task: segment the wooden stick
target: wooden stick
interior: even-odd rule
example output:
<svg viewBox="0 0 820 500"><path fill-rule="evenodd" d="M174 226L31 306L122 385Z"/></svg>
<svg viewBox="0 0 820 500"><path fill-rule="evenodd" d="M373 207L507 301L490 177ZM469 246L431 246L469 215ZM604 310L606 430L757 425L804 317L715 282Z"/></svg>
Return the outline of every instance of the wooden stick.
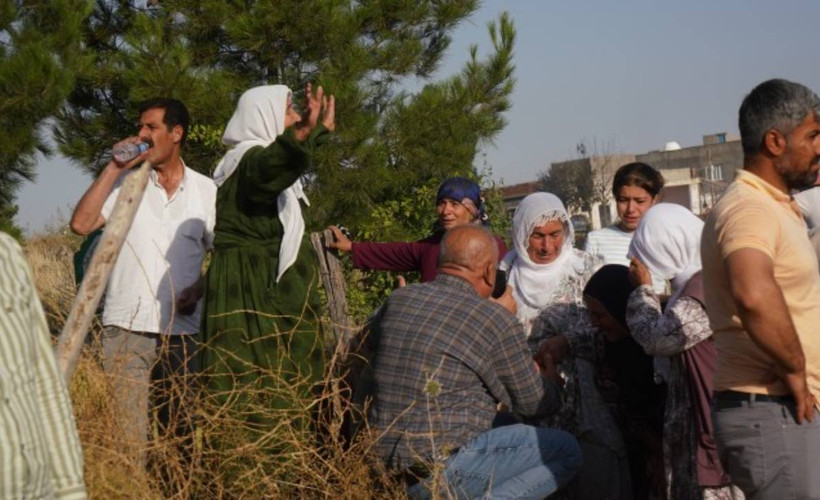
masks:
<svg viewBox="0 0 820 500"><path fill-rule="evenodd" d="M137 170L126 177L122 184L117 200L110 217L106 222L105 229L97 246L58 341L56 352L58 365L66 381L70 379L76 367L80 352L108 280L133 221L135 215L143 196L152 165L146 160Z"/></svg>
<svg viewBox="0 0 820 500"><path fill-rule="evenodd" d="M333 237L331 230L325 230L323 234L317 232L311 233L310 238L319 260L319 267L321 279L326 292L331 326L337 345L347 346L352 336L346 294L344 277L340 261L336 255L325 247L322 238L326 241L332 241Z"/></svg>

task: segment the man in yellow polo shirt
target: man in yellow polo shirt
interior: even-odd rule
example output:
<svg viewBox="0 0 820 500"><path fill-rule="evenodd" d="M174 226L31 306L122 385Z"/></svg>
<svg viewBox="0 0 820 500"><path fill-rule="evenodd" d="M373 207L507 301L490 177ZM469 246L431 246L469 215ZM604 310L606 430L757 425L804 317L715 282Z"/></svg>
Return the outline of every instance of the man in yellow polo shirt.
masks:
<svg viewBox="0 0 820 500"><path fill-rule="evenodd" d="M784 80L769 80L757 86L743 101L738 116L744 154L744 166L706 220L701 243L706 306L718 352L713 413L718 449L727 472L750 499L820 498L820 417L816 405L820 394L820 272L803 218L790 193L811 186L818 174L820 154L820 98L805 86Z"/></svg>

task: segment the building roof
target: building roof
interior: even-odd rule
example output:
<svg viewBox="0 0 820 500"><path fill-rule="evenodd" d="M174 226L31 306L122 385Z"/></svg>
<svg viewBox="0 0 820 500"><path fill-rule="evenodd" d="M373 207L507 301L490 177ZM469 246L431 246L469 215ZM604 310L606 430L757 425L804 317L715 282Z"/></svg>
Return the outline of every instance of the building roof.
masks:
<svg viewBox="0 0 820 500"><path fill-rule="evenodd" d="M541 183L537 181L523 183L499 187L503 199L507 200L513 198L523 197L527 195L541 190Z"/></svg>

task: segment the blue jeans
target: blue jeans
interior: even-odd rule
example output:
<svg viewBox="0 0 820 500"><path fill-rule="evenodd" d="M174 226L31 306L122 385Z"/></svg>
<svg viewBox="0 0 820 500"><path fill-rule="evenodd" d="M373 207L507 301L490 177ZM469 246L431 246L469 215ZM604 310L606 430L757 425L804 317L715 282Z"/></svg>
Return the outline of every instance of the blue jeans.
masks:
<svg viewBox="0 0 820 500"><path fill-rule="evenodd" d="M443 475L449 492L458 499L482 497L497 499L509 498L524 499L543 499L572 479L582 464L581 449L573 436L560 430L517 424L493 429L477 436L460 448L458 452L446 460ZM408 488L408 497L416 499L431 498L431 478Z"/></svg>

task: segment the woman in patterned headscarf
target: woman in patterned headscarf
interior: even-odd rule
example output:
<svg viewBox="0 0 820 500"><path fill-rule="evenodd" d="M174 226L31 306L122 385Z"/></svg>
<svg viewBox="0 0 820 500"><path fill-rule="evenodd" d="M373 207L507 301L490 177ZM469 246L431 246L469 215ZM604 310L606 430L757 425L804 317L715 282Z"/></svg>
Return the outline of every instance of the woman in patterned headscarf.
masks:
<svg viewBox="0 0 820 500"><path fill-rule="evenodd" d="M438 218L432 235L417 242L353 242L336 226L328 227L334 233L335 241L327 243L328 247L351 252L355 269L384 270L402 272L420 271L422 282L430 281L436 276L437 262L440 242L445 232L453 227L464 224L480 224L487 225L488 221L480 188L474 181L461 177L453 177L444 181L439 188L436 198L436 210ZM499 260L507 253L507 247L500 238L495 237L499 252Z"/></svg>
<svg viewBox="0 0 820 500"><path fill-rule="evenodd" d="M556 415L542 424L572 432L579 441L584 457L584 464L576 479L559 493L565 497L582 499L631 498L632 494L625 446L613 417L599 389L596 370L596 354L595 330L584 307L583 290L587 281L597 268L599 261L584 252L573 248L574 232L567 212L561 200L553 194L540 192L524 197L513 216L513 248L500 265L507 272L517 306L517 316L524 326L532 352L543 349L550 352L564 381L562 407Z"/></svg>

